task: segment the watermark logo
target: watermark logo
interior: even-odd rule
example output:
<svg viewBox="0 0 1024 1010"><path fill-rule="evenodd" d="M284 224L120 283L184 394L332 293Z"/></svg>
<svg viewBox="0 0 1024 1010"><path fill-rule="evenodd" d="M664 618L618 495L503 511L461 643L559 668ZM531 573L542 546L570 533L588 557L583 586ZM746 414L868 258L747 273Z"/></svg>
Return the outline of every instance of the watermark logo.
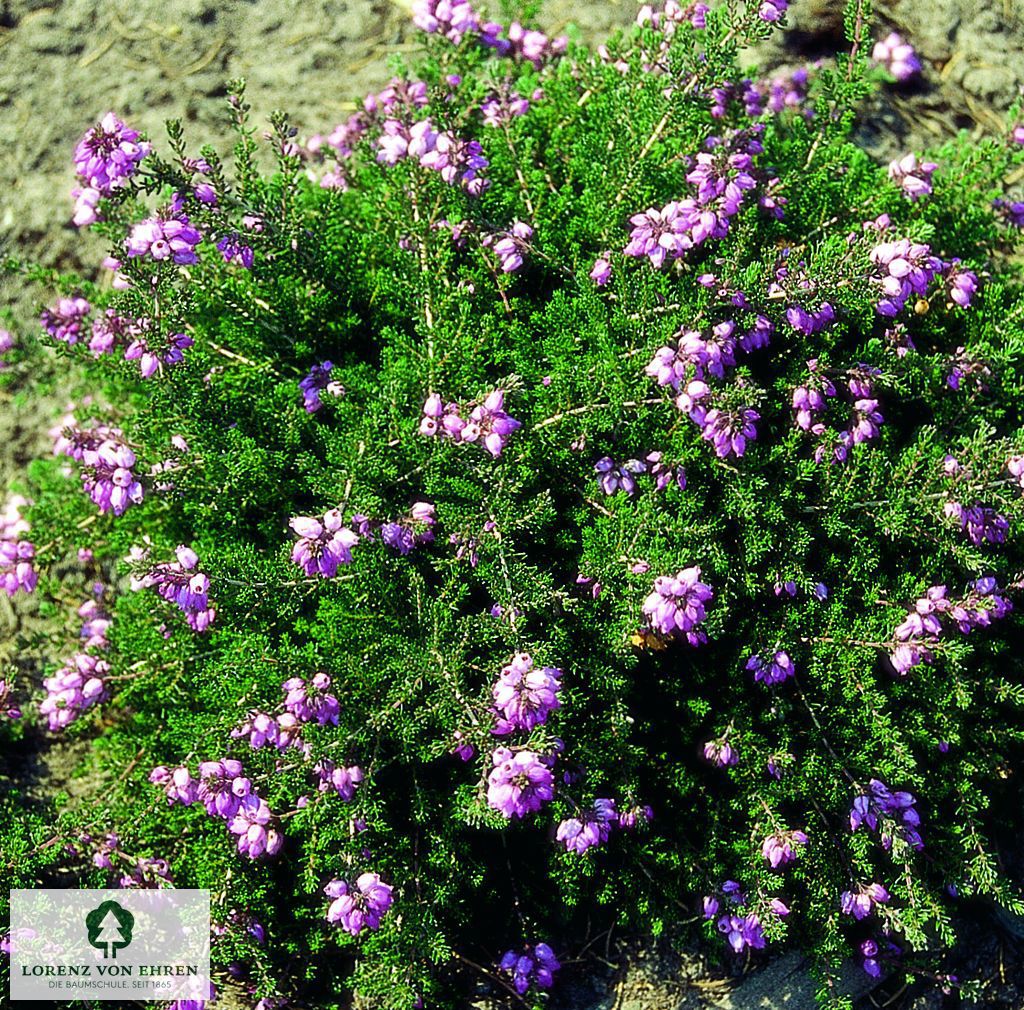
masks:
<svg viewBox="0 0 1024 1010"><path fill-rule="evenodd" d="M118 949L126 948L131 942L135 920L132 914L116 901L109 900L103 902L85 917L88 938L90 945L103 951L104 958L116 958Z"/></svg>
<svg viewBox="0 0 1024 1010"><path fill-rule="evenodd" d="M111 1000L125 1006L145 1000L176 1001L211 999L209 891L171 889L77 890L44 889L11 891L10 954L10 1001L43 1000L50 1004L77 1001Z"/></svg>

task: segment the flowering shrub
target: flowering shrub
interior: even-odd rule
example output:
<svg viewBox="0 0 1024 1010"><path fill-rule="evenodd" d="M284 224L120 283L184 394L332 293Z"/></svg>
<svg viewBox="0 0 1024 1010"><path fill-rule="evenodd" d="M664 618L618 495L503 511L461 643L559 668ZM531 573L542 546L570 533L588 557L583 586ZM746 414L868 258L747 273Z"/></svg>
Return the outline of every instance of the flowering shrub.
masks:
<svg viewBox="0 0 1024 1010"><path fill-rule="evenodd" d="M35 464L30 498L2 526L0 572L6 593L59 593L64 562L75 557L111 584L37 706L27 682L0 681L0 709L88 738L111 784L103 800L64 815L58 836L81 874L130 886L206 886L215 896L215 963L269 1005L332 1005L353 986L385 1006L408 1007L478 971L519 995L550 988L586 921L659 931L702 914L722 955L798 944L826 976L850 953L871 973L934 968L958 896L982 895L1021 909L997 848L1021 797L1012 769L1023 742L1021 662L1011 649L1022 587L1023 353L1017 206L1002 181L1024 163L1017 137L959 142L877 166L846 140L855 107L877 78L914 73L917 56L895 35L871 47L863 3L849 11L850 52L781 80L742 79L734 49L784 23L786 2L645 7L636 29L592 53L573 42L487 21L469 2L418 0L424 57L327 136L301 138L281 114L260 142L239 83L231 85L230 116L237 138L232 171L211 148L192 155L172 122L169 155L109 114L76 149L77 224L90 223L111 241L111 284L58 279L40 338L89 377L90 391L55 428L54 458ZM10 826L10 851L33 852L22 827Z"/></svg>

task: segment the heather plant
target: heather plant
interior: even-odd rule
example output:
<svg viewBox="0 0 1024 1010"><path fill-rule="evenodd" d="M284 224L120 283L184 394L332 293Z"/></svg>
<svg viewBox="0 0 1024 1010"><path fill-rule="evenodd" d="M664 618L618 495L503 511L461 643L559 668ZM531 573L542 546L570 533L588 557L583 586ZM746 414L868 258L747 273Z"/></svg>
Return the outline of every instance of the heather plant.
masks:
<svg viewBox="0 0 1024 1010"><path fill-rule="evenodd" d="M872 46L864 0L847 11L849 52L785 76L744 75L740 47L785 24L786 2L664 5L597 50L487 18L468 3L418 0L423 53L332 133L302 138L282 113L260 134L238 81L229 86L234 161L189 149L177 122L164 148L110 114L88 130L75 151L75 220L110 240L105 283L55 276L12 262L52 286L38 339L84 380L0 537L0 580L9 595L35 591L82 625L40 685L18 676L0 682L0 733L24 733L27 722L91 744L91 764L107 784L99 798L66 807L53 829L16 815L0 827L7 871L22 880L69 869L84 883L210 888L219 978L247 988L263 1007L333 1004L351 989L388 1008L452 1002L478 972L501 992L540 1002L592 923L659 934L698 920L723 959L795 947L813 954L823 1003L843 1005L834 972L851 955L872 975L901 971L971 988L942 967L958 904L978 897L1023 910L1001 849L1019 833L1022 668L1013 647L1024 568L1024 379L1019 247L1024 210L1003 182L1024 164L1015 109L1001 138L956 141L879 166L849 141L858 103L874 86L920 69L912 48L896 36ZM68 599L68 561L85 568L89 599Z"/></svg>

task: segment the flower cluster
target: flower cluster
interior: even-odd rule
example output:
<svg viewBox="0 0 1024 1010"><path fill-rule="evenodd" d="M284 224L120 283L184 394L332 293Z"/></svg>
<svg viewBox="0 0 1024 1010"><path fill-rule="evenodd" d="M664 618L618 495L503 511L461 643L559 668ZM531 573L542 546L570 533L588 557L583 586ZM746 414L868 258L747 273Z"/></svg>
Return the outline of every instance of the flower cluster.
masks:
<svg viewBox="0 0 1024 1010"><path fill-rule="evenodd" d="M926 161L919 161L916 154L908 153L901 158L893 160L890 164L888 170L889 178L898 184L909 200L916 200L932 193L931 177L938 167L937 163Z"/></svg>
<svg viewBox="0 0 1024 1010"><path fill-rule="evenodd" d="M912 295L925 296L931 283L944 267L942 260L933 254L927 244L912 242L909 238L879 243L870 251L870 260L875 266L874 280L881 290L882 296L876 305L876 310L881 316L892 317L898 315Z"/></svg>
<svg viewBox="0 0 1024 1010"><path fill-rule="evenodd" d="M740 759L737 751L728 740L727 735L704 743L702 751L704 758L716 767L722 768L736 765Z"/></svg>
<svg viewBox="0 0 1024 1010"><path fill-rule="evenodd" d="M852 916L855 920L860 921L870 916L876 905L889 903L891 897L887 889L881 883L857 884L855 890L844 891L841 896L840 903L841 910L844 914Z"/></svg>
<svg viewBox="0 0 1024 1010"><path fill-rule="evenodd" d="M289 520L289 526L299 537L291 550L291 560L310 577L332 578L336 576L339 566L350 564L352 560L351 548L360 541L359 535L343 524L340 509L331 509L318 519L306 516L297 516Z"/></svg>
<svg viewBox="0 0 1024 1010"><path fill-rule="evenodd" d="M887 37L875 43L872 52L872 60L881 66L898 82L905 82L921 72L922 66L913 47L903 39L899 33L891 32Z"/></svg>
<svg viewBox="0 0 1024 1010"><path fill-rule="evenodd" d="M757 437L756 423L761 417L753 407L724 403L713 405L710 386L705 380L711 377L720 379L736 364L735 349L751 351L767 344L774 326L764 317L758 316L751 331L736 338L736 323L730 320L717 323L706 333L685 329L678 337L676 347L662 346L644 370L660 386L667 386L678 393L674 404L701 429L701 437L711 443L718 457L744 456L748 441ZM737 305L746 306L746 297L740 292L733 297Z"/></svg>
<svg viewBox="0 0 1024 1010"><path fill-rule="evenodd" d="M109 675L110 667L106 661L85 652L78 652L53 675L44 679L43 684L47 694L39 706L40 715L46 716L49 730L55 732L63 730L92 706L105 699L107 690L104 678Z"/></svg>
<svg viewBox="0 0 1024 1010"><path fill-rule="evenodd" d="M849 821L851 832L855 832L863 825L871 831L881 830L881 841L884 849L889 850L895 833L915 850L922 850L924 845L919 832L920 818L914 806L916 801L913 795L904 791L894 792L879 779L871 778L867 792L856 797L851 808Z"/></svg>
<svg viewBox="0 0 1024 1010"><path fill-rule="evenodd" d="M720 895L713 894L703 897L703 916L707 921L717 918L716 928L726 939L734 952L739 953L753 949L764 949L766 942L763 925L759 913L752 911L744 913L747 901L740 884L732 880L726 880L720 887ZM785 918L789 913L789 907L779 898L773 898L766 904L770 912L779 918ZM721 916L723 900L734 908L727 908Z"/></svg>
<svg viewBox="0 0 1024 1010"><path fill-rule="evenodd" d="M322 761L316 767L316 772L319 778L318 789L322 792L329 792L332 788L343 801L350 802L355 795L357 789L364 779L363 770L358 766L335 766L331 761Z"/></svg>
<svg viewBox="0 0 1024 1010"><path fill-rule="evenodd" d="M436 131L429 117L409 125L399 119L390 118L383 121L382 132L377 141L377 160L391 166L407 158L414 159L423 167L437 172L448 185L460 185L470 196L479 196L490 184L480 173L490 164L483 154L479 142L460 138L446 131Z"/></svg>
<svg viewBox="0 0 1024 1010"><path fill-rule="evenodd" d="M524 749L515 752L501 746L492 753L493 768L488 777L487 799L490 806L507 818L521 818L528 813L537 811L554 796L554 783L551 765L554 759L542 757L530 750Z"/></svg>
<svg viewBox="0 0 1024 1010"><path fill-rule="evenodd" d="M81 185L71 191L76 198L74 224L79 227L93 223L98 219L96 209L99 199L125 186L128 180L137 170L139 163L152 151L149 143L140 139L139 132L127 126L109 111L98 123L87 131L76 146L73 157L76 176Z"/></svg>
<svg viewBox="0 0 1024 1010"><path fill-rule="evenodd" d="M556 833L556 840L563 843L567 851L582 855L592 848L607 842L613 828L621 822L614 799L596 798L590 811L579 811L577 816L560 821Z"/></svg>
<svg viewBox="0 0 1024 1010"><path fill-rule="evenodd" d="M740 211L746 192L756 187L753 158L764 151L759 137L764 127L758 125L745 131L737 131L722 138L712 137L706 143L708 150L696 154L695 165L687 175L687 181L696 188L696 197L670 202L660 209L650 208L629 218L633 228L623 254L633 257L647 257L654 268L661 268L667 260L680 258L692 249L710 239L722 240L729 231L730 219Z"/></svg>
<svg viewBox="0 0 1024 1010"><path fill-rule="evenodd" d="M517 21L513 21L506 30L502 25L494 22L482 22L481 17L466 0L415 0L413 7L413 21L420 29L431 34L439 34L457 44L465 38L472 38L479 44L494 50L497 55L531 63L539 69L543 63L564 51L567 45L566 37L550 39L540 31L526 29Z"/></svg>
<svg viewBox="0 0 1024 1010"><path fill-rule="evenodd" d="M184 614L186 621L194 631L201 632L206 630L214 620L215 611L209 599L210 580L208 576L198 570L198 557L192 549L180 544L175 550L176 560L172 562L157 563L141 574L132 575L130 586L133 591L145 588L154 588L162 598L176 605ZM149 548L133 548L129 557L130 562L137 564L147 560L149 555Z"/></svg>
<svg viewBox="0 0 1024 1010"><path fill-rule="evenodd" d="M802 384L794 389L792 396L792 407L794 411L794 422L799 429L818 435L825 433L825 426L818 418L826 410L827 398L836 396L836 388L829 378L819 371L817 359L810 359L807 363L809 376Z"/></svg>
<svg viewBox="0 0 1024 1010"><path fill-rule="evenodd" d="M561 966L549 945L542 942L526 945L521 953L511 949L505 953L499 963L499 969L509 975L516 992L522 997L533 984L542 989L549 989L553 986L554 974Z"/></svg>
<svg viewBox="0 0 1024 1010"><path fill-rule="evenodd" d="M943 507L944 515L964 532L972 544L977 547L987 544L1003 544L1009 529L1009 520L991 507L983 505L979 502L966 506L959 502L949 501Z"/></svg>
<svg viewBox="0 0 1024 1010"><path fill-rule="evenodd" d="M482 103L480 108L483 118L484 125L494 128L505 127L515 119L525 115L529 110L531 100L511 91L506 87L500 91L493 94ZM540 101L544 93L538 88L533 94L532 98L533 102Z"/></svg>
<svg viewBox="0 0 1024 1010"><path fill-rule="evenodd" d="M333 879L324 887L324 893L333 900L327 911L326 918L328 922L338 924L353 936L357 936L365 929L372 931L378 930L383 917L393 904L393 887L383 882L378 874L366 871L358 877L353 885L339 879Z"/></svg>
<svg viewBox="0 0 1024 1010"><path fill-rule="evenodd" d="M517 271L523 264L523 258L529 249L529 242L535 232L528 224L516 219L508 231L494 235L485 235L482 242L484 246L492 246L494 253L498 256L502 272L509 273Z"/></svg>
<svg viewBox="0 0 1024 1010"><path fill-rule="evenodd" d="M69 345L75 345L82 335L86 319L92 309L90 303L82 296L60 297L56 304L41 313L40 320L43 329L53 338Z"/></svg>
<svg viewBox="0 0 1024 1010"><path fill-rule="evenodd" d="M20 510L28 502L20 496L13 495L8 498L0 515L0 587L11 598L18 592L33 593L38 581L38 573L34 567L35 545L23 537L30 529L28 522L21 517Z"/></svg>
<svg viewBox="0 0 1024 1010"><path fill-rule="evenodd" d="M199 779L194 778L187 767L182 766L171 770L164 766L154 767L148 781L163 788L169 805L180 804L186 806L199 802L210 816L221 819L227 824L229 832L237 837L237 850L250 859L276 855L285 840L266 802L256 792L251 782L242 772L241 763L232 759L201 762Z"/></svg>
<svg viewBox="0 0 1024 1010"><path fill-rule="evenodd" d="M641 475L648 474L654 478L656 490L661 491L673 483L682 491L686 486L686 475L683 467L675 467L665 464L663 454L659 450L647 454L643 459L632 458L621 464L616 464L612 458L607 456L599 459L594 468L602 491L607 495L612 495L621 490L631 497L637 489L636 478Z"/></svg>
<svg viewBox="0 0 1024 1010"><path fill-rule="evenodd" d="M124 244L129 257L147 256L157 261L169 260L178 265L191 265L199 262L196 250L203 237L181 208L181 198L176 193L166 214L147 219L133 226Z"/></svg>
<svg viewBox="0 0 1024 1010"><path fill-rule="evenodd" d="M431 394L427 399L423 408L423 416L418 429L420 434L430 437L437 436L451 439L457 443L480 443L496 459L508 443L509 436L521 426L521 422L511 417L504 409L504 391L499 389L489 393L482 403L473 407L467 420L462 417L462 408L455 402L446 405L438 394Z"/></svg>
<svg viewBox="0 0 1024 1010"><path fill-rule="evenodd" d="M526 653L517 653L502 670L498 679L491 688L498 721L493 731L496 735L507 735L519 730L528 731L545 722L549 714L560 707L559 693L561 689L562 671L551 667L535 667L532 657Z"/></svg>
<svg viewBox="0 0 1024 1010"><path fill-rule="evenodd" d="M674 576L660 576L655 579L653 591L643 601L643 612L652 629L664 637L684 636L691 645L696 646L707 641L706 634L699 627L706 617L705 605L715 596L710 586L700 581L701 570L698 565L678 571Z"/></svg>
<svg viewBox="0 0 1024 1010"><path fill-rule="evenodd" d="M761 851L763 857L773 869L778 869L796 861L798 851L808 844L808 836L801 830L777 831L763 839Z"/></svg>
<svg viewBox="0 0 1024 1010"><path fill-rule="evenodd" d="M751 655L746 664L745 669L753 672L755 681L761 682L767 686L774 686L782 683L796 674L792 660L786 652L779 650L769 657L763 657L757 654Z"/></svg>
<svg viewBox="0 0 1024 1010"><path fill-rule="evenodd" d="M117 429L100 426L90 429L70 426L64 429L55 446L55 451L80 462L83 488L101 512L111 512L116 516L121 516L130 505L140 503L144 496L144 490L133 469L136 464L135 452L124 442L122 433Z"/></svg>
<svg viewBox="0 0 1024 1010"><path fill-rule="evenodd" d="M163 350L155 350L144 336L139 336L129 344L124 353L124 361L138 361L141 377L145 379L151 377L165 366L173 366L181 363L184 359L184 351L193 346L194 340L185 333L173 333L168 336Z"/></svg>
<svg viewBox="0 0 1024 1010"><path fill-rule="evenodd" d="M298 384L303 397L303 407L309 413L314 413L320 410L324 405L320 395L326 393L333 397L338 397L344 394L345 390L341 383L330 378L330 374L334 367L332 361L326 360L319 364L313 365L308 373Z"/></svg>
<svg viewBox="0 0 1024 1010"><path fill-rule="evenodd" d="M943 618L952 623L961 634L968 635L974 628L988 627L993 620L1006 616L1012 609L1012 603L1000 589L994 577L987 576L970 583L966 597L958 601L948 598L945 585L932 586L916 603L905 619L894 631L893 636L897 644L889 659L897 675L904 675L919 664L932 662L934 650L944 629Z"/></svg>
<svg viewBox="0 0 1024 1010"><path fill-rule="evenodd" d="M380 524L380 534L382 542L388 547L403 556L412 552L415 548L432 543L435 538L433 528L436 524L436 508L431 502L417 501L412 504L409 517Z"/></svg>
<svg viewBox="0 0 1024 1010"><path fill-rule="evenodd" d="M330 692L332 680L326 673L317 673L308 682L299 677L288 678L281 687L285 695L281 711L274 716L258 711L250 712L240 725L232 730L230 735L234 739L247 737L252 748L257 750L270 745L283 752L291 747L296 747L308 754L308 745L302 740L302 729L305 724L338 725L341 706L336 696Z"/></svg>

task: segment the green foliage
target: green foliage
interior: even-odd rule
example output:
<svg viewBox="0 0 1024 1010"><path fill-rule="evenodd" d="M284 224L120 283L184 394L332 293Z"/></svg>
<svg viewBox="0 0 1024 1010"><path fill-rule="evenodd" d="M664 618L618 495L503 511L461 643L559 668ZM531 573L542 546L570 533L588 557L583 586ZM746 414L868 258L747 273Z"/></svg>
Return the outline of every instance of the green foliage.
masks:
<svg viewBox="0 0 1024 1010"><path fill-rule="evenodd" d="M94 385L95 400L75 413L118 426L137 455L147 495L118 519L99 514L59 458L35 463L30 519L42 542L43 590L58 594L62 563L87 544L118 586L110 635L111 697L68 731L88 735L109 784L101 802L66 813L65 831L118 832L128 853L169 859L177 885L211 888L219 922L241 912L268 925L265 948L230 930L214 948L218 964L246 960L255 987L329 1006L352 987L393 1008L462 983L453 965L492 965L505 949L546 937L566 951L590 920L658 931L696 915L703 895L737 879L775 947L788 941L815 953L824 1001L843 1006L828 979L844 955L869 933L839 914L839 894L856 882L883 881L894 900L876 913L910 953L953 942L948 885L1017 907L1016 891L998 870L994 815L1019 810L1022 684L1013 617L940 643L933 661L897 678L890 667L894 630L930 586L944 583L954 599L983 574L1019 589L1024 505L1005 463L1022 450L1024 310L1012 239L990 205L1020 157L1000 141L959 138L938 151L934 195L912 203L847 137L857 101L866 94L867 5L853 5L847 23L855 51L811 83L812 118L798 110L765 117L759 165L787 203L779 220L748 199L724 236L659 269L623 256L632 215L693 193L686 176L709 137L750 126L733 101L724 120L709 116L709 88L737 81L736 45L764 31L753 12L717 7L702 31L681 23L668 46L649 26L610 41L606 61L577 46L542 68L431 37L415 75L428 84L429 104L415 115L482 143L491 187L476 198L410 159L380 164L373 126L341 163L347 189L322 188L307 177L285 116L274 116L268 144L258 143L240 82L232 83L233 171L204 151L219 204L185 203L191 220L211 239L236 229L256 251L251 271L225 262L208 240L194 266L125 258L128 291L78 287L92 302L193 337L183 362L141 382L136 364L66 348ZM643 367L681 332L733 319L746 328L760 312L776 323L770 347L743 356L721 395L759 410L758 436L740 459L722 459ZM514 745L558 755L559 795L539 813L509 824L485 800L493 747L490 686L515 652L565 671L561 710ZM937 294L899 317L917 350L898 355L876 308L866 220L890 215L889 238L909 237L979 273L982 289L968 310ZM287 843L276 860L243 860L223 824L196 807L169 807L148 772L227 756L236 756L281 822ZM437 506L436 540L404 557L364 540L337 579L307 579L290 559L289 518L330 510L397 521L419 500ZM792 424L792 390L807 380L809 358L842 389L852 369L870 365L885 424L841 464L813 461L814 439ZM304 727L307 751L254 750L230 735L250 711L277 711L283 681L327 671L341 704L339 725ZM154 564L187 543L210 578L217 620L201 635L152 591L127 591L128 551L145 543ZM417 433L427 395L471 405L498 387L521 426L500 455ZM641 610L655 578L695 564L714 591L700 648L653 634ZM103 208L116 256L129 225L195 182L179 124L169 124L173 160L147 159L133 186ZM925 853L848 827L850 804L873 777L918 796ZM396 903L377 932L354 939L324 921L326 881L372 870L395 886ZM654 807L654 820L580 857L554 842L555 825L598 798ZM947 453L972 473L967 492L1011 520L1006 545L976 547L944 516ZM685 490L640 478L636 495L602 493L593 466L605 455L620 463L656 451L687 474ZM835 324L807 337L788 325L772 284L788 262L837 313ZM31 819L0 817L0 859L31 879L45 831ZM501 129L481 126L479 102L500 88L527 97L542 86L544 97ZM761 839L780 829L805 829L811 841L795 865L775 873L761 857ZM359 764L367 775L351 804L316 790L315 763ZM501 273L491 239L520 218L534 228L519 272ZM306 414L297 382L325 358L345 393ZM773 690L753 681L746 659L782 648L793 657L798 675ZM955 393L945 381L960 347L990 370ZM714 769L700 756L704 742L726 735L740 757L734 768ZM612 280L601 289L587 277L596 257L611 252ZM452 757L456 732L477 751L469 764ZM793 910L784 920L768 911L777 896ZM792 580L796 597L772 591Z"/></svg>

